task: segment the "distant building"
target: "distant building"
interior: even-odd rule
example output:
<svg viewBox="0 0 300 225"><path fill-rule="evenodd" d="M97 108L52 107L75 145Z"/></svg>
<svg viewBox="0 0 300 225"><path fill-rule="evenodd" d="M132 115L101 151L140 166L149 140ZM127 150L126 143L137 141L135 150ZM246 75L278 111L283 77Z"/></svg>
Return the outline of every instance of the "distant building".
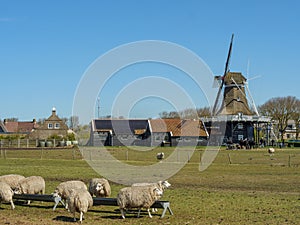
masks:
<svg viewBox="0 0 300 225"><path fill-rule="evenodd" d="M153 120L141 119L94 119L91 123L90 145L95 146L178 146L176 145L189 146L202 145L208 139L208 134L204 125L201 121L197 120L166 119L157 119Z"/></svg>
<svg viewBox="0 0 300 225"><path fill-rule="evenodd" d="M34 119L31 121L9 121L6 119L5 118L3 122L0 122L0 134L13 135L13 134L20 135L28 135L38 127L38 126L35 119Z"/></svg>
<svg viewBox="0 0 300 225"><path fill-rule="evenodd" d="M54 107L52 110L52 113L50 117L44 121L44 123L32 131L29 136L30 139L46 139L50 137L51 136L55 135L63 137L66 137L68 133L68 127L63 120L58 117L56 113L56 109Z"/></svg>

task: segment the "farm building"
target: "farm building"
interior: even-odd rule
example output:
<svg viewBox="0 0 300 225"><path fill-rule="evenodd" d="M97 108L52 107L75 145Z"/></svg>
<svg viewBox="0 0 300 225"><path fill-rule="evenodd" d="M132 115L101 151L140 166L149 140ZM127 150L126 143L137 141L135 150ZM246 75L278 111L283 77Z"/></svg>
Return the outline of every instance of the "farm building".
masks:
<svg viewBox="0 0 300 225"><path fill-rule="evenodd" d="M203 144L208 138L208 134L204 125L201 121L195 120L167 119L156 119L152 120L140 119L94 119L91 123L90 145L95 146L166 146L189 145Z"/></svg>

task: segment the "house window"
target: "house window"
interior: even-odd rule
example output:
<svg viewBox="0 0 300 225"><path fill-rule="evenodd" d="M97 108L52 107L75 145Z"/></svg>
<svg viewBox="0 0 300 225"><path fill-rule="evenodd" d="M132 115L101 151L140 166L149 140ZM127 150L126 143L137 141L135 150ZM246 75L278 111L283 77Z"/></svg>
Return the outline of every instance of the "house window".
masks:
<svg viewBox="0 0 300 225"><path fill-rule="evenodd" d="M238 129L243 129L243 124L241 123L238 124Z"/></svg>
<svg viewBox="0 0 300 225"><path fill-rule="evenodd" d="M48 123L48 129L53 129L53 124L52 123Z"/></svg>
<svg viewBox="0 0 300 225"><path fill-rule="evenodd" d="M60 123L55 123L55 129L59 129L60 127Z"/></svg>

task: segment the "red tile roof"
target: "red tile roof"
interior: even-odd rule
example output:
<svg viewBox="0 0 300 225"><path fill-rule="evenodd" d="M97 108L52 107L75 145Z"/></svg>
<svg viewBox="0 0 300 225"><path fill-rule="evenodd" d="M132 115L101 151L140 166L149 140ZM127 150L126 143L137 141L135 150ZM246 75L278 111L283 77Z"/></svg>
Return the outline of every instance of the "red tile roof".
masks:
<svg viewBox="0 0 300 225"><path fill-rule="evenodd" d="M202 121L198 120L191 120L171 119L152 119L154 120L150 120L150 121L152 132L172 132L172 136L198 136L207 137L208 135Z"/></svg>
<svg viewBox="0 0 300 225"><path fill-rule="evenodd" d="M5 126L7 131L9 132L16 133L29 133L34 129L38 126L37 125L36 123L32 121L28 122L10 121L8 121L4 123L4 127Z"/></svg>

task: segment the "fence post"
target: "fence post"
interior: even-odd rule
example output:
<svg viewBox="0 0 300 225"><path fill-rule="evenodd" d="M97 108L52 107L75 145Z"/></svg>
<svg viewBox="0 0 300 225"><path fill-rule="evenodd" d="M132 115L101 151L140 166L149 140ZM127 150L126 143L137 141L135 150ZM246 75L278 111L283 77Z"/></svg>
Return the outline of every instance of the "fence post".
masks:
<svg viewBox="0 0 300 225"><path fill-rule="evenodd" d="M228 153L228 156L229 164L232 164L230 153Z"/></svg>
<svg viewBox="0 0 300 225"><path fill-rule="evenodd" d="M18 138L17 141L17 147L20 148L20 138Z"/></svg>
<svg viewBox="0 0 300 225"><path fill-rule="evenodd" d="M29 139L27 137L26 144L27 148L29 148Z"/></svg>
<svg viewBox="0 0 300 225"><path fill-rule="evenodd" d="M288 166L291 167L291 155L289 154L288 162Z"/></svg>

